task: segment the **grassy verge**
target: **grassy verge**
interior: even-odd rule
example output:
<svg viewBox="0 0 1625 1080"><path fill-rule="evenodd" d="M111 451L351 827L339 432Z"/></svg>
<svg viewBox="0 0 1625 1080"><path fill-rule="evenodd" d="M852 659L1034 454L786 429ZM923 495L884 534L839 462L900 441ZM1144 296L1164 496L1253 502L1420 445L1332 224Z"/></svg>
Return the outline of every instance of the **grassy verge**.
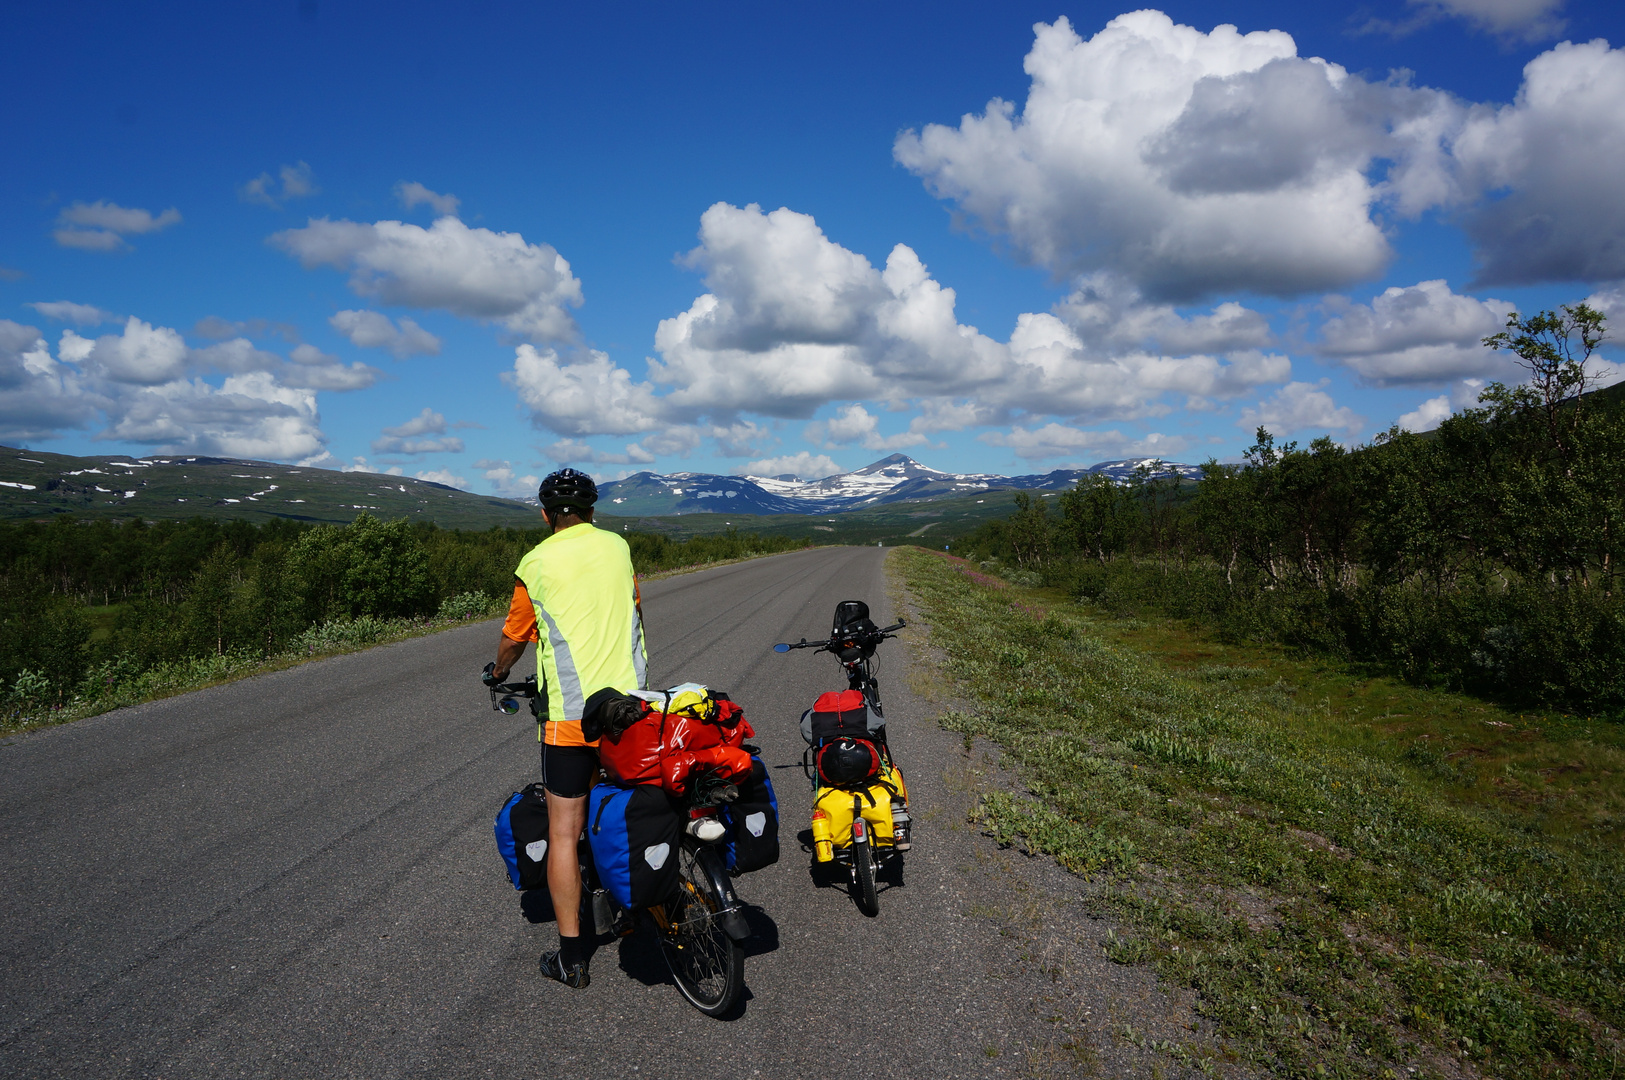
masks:
<svg viewBox="0 0 1625 1080"><path fill-rule="evenodd" d="M1111 618L1041 590L1010 587L942 554L913 549L897 555L949 673L973 708L943 718L952 730L999 743L1018 766L1029 794L990 793L975 814L991 835L1108 882L1104 896L1131 929L1107 948L1115 961L1154 964L1160 977L1198 990L1201 1010L1231 1045L1282 1076L1608 1077L1625 1073L1620 1032L1625 1010L1625 871L1620 860L1625 801L1625 731L1574 717L1529 717L1451 695L1375 680L1266 650L1223 647L1177 626Z"/></svg>
<svg viewBox="0 0 1625 1080"><path fill-rule="evenodd" d="M88 673L73 697L64 704L41 706L25 681L0 708L0 736L12 736L34 728L75 721L118 708L138 704L286 668L313 660L430 634L505 613L508 599L494 600L482 594L467 594L447 600L435 617L386 619L369 616L327 622L301 633L285 651L272 656L232 652L158 664L142 669L123 657L105 662Z"/></svg>

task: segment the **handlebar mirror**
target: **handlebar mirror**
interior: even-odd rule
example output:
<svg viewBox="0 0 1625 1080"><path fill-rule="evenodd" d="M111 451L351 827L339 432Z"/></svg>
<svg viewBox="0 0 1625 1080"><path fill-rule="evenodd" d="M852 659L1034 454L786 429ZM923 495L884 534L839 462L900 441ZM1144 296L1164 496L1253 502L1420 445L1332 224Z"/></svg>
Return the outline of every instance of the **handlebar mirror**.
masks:
<svg viewBox="0 0 1625 1080"><path fill-rule="evenodd" d="M773 648L776 653L786 653L791 650L791 645L784 643L777 643Z"/></svg>
<svg viewBox="0 0 1625 1080"><path fill-rule="evenodd" d="M503 714L514 715L518 713L520 705L517 699L511 696L505 696L499 700L498 707Z"/></svg>

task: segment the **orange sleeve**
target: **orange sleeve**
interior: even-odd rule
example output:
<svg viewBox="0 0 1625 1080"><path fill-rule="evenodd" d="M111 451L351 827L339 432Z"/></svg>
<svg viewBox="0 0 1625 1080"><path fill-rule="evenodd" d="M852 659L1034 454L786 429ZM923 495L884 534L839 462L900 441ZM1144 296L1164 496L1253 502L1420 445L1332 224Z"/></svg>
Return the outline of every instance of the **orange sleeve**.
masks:
<svg viewBox="0 0 1625 1080"><path fill-rule="evenodd" d="M539 642L539 635L534 606L523 583L516 580L512 599L502 632L509 639L521 642Z"/></svg>

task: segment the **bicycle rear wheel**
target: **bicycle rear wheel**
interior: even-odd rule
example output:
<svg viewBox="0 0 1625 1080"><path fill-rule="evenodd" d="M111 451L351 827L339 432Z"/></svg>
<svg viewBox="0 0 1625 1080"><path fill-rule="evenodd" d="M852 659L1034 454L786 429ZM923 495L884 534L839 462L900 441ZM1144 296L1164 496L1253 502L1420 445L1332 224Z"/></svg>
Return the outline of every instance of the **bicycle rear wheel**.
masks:
<svg viewBox="0 0 1625 1080"><path fill-rule="evenodd" d="M877 916L879 912L878 897L875 876L876 870L871 843L852 843L852 858L855 875L855 898L861 911L871 917Z"/></svg>
<svg viewBox="0 0 1625 1080"><path fill-rule="evenodd" d="M726 1012L737 1000L743 985L744 948L724 931L720 916L727 902L714 883L720 875L719 867L706 865L716 860L715 852L686 838L679 850L679 886L676 898L665 906L671 928L660 933L662 952L681 994L705 1015L716 1016Z"/></svg>

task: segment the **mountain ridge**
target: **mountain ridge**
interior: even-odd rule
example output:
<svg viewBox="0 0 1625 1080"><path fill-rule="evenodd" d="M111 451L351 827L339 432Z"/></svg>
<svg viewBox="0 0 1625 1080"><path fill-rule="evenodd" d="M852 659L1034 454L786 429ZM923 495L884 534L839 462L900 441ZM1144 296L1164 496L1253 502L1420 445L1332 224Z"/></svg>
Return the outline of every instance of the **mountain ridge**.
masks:
<svg viewBox="0 0 1625 1080"><path fill-rule="evenodd" d="M600 485L600 507L604 513L631 516L728 512L742 514L835 514L893 502L924 502L994 490L1054 490L1070 488L1086 473L1098 472L1120 483L1132 482L1139 468L1153 469L1160 462L1165 472L1186 479L1199 479L1200 467L1153 458L1121 459L1096 463L1088 469L1063 469L1011 477L987 473L949 473L926 466L899 452L855 470L809 481L785 473L776 476L730 475L689 472L662 474L645 471Z"/></svg>
<svg viewBox="0 0 1625 1080"><path fill-rule="evenodd" d="M69 512L84 517L171 519L205 516L345 522L362 512L435 521L443 527L536 526L534 497L517 500L474 494L429 481L380 473L342 472L239 458L168 455L79 457L0 446L0 518L41 518ZM1061 491L1092 470L1124 483L1156 459L1127 459L1097 463L1090 470L1068 469L1010 477L987 473L949 473L926 466L903 454L894 454L856 470L808 481L788 474L770 477L683 472L662 475L646 471L600 485L599 511L608 516L637 518L692 514L821 516L906 504L927 504L1007 490ZM1200 474L1195 466L1164 462L1165 469L1188 479Z"/></svg>

